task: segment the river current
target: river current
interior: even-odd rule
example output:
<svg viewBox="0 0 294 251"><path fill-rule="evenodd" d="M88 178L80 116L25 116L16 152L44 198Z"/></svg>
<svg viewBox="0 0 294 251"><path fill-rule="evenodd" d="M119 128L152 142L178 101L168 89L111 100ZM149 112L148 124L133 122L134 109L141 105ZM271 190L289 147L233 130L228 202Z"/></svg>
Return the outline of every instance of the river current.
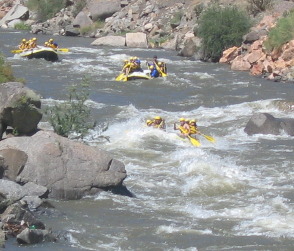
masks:
<svg viewBox="0 0 294 251"><path fill-rule="evenodd" d="M14 239L8 241L6 250L36 250L40 251L59 250L166 250L172 251L223 250L294 250L294 161L293 146L294 138L286 135L260 135L248 136L243 129L253 113L266 112L276 117L294 117L293 113L280 111L274 104L275 100L294 100L294 85L289 83L277 83L250 76L247 72L234 72L226 65L205 63L178 57L174 51L102 47L94 47L89 44L94 40L88 38L54 37L59 46L69 48L71 52L60 54L60 62L53 63L38 59L26 60L10 53L23 37L29 38L33 35L0 29L0 49L12 66L16 76L25 79L27 86L41 95L43 107L64 100L68 84L78 83L86 76L90 77L91 87L90 98L87 103L92 109L93 119L97 120L97 128L86 137L87 143L110 152L125 164L128 176L123 183L136 197L128 197L105 192L76 201L63 201L53 200L52 203L60 213L50 217L43 214L42 219L49 228L66 236L64 240L57 243L45 243L34 246L18 246ZM168 77L151 80L137 80L126 82L117 82L113 79L119 74L123 60L133 56L139 57L144 64L155 55L168 65ZM202 146L198 148L176 137L173 125L181 117L196 119L201 132L217 139L214 144L203 137L199 137ZM167 124L166 132L145 126L145 121L157 115L162 116ZM50 38L48 36L37 35L39 45ZM100 134L110 137L110 142L102 138ZM100 130L108 124L108 128L104 133ZM44 120L40 125L47 127Z"/></svg>

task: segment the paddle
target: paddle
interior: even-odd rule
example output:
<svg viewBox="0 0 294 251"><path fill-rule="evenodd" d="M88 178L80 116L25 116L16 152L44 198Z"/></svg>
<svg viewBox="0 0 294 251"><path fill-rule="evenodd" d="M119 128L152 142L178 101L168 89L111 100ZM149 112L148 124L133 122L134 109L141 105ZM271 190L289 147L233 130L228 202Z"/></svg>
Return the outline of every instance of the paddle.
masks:
<svg viewBox="0 0 294 251"><path fill-rule="evenodd" d="M19 49L17 50L11 50L11 53L17 54L22 52L24 51Z"/></svg>
<svg viewBox="0 0 294 251"><path fill-rule="evenodd" d="M67 48L57 48L57 51L65 52L69 52L69 49Z"/></svg>
<svg viewBox="0 0 294 251"><path fill-rule="evenodd" d="M215 139L212 137L204 134L200 132L197 133L201 135L204 137L209 141L213 143L215 142Z"/></svg>
<svg viewBox="0 0 294 251"><path fill-rule="evenodd" d="M126 74L122 73L118 75L115 79L117 81L122 81L124 79L125 75Z"/></svg>
<svg viewBox="0 0 294 251"><path fill-rule="evenodd" d="M188 135L189 136L187 136L192 144L193 145L199 147L201 145L199 141L196 139Z"/></svg>

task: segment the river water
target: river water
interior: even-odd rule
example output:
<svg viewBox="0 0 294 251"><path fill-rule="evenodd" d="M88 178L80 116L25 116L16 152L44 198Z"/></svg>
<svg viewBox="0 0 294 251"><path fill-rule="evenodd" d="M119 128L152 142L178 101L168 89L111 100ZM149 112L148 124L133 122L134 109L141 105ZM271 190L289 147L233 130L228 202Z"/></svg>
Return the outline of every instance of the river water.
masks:
<svg viewBox="0 0 294 251"><path fill-rule="evenodd" d="M250 117L257 112L266 112L278 117L294 117L293 113L280 111L274 104L275 99L294 100L294 84L276 83L252 77L246 72L233 72L226 65L212 64L189 60L176 56L175 51L97 47L89 46L93 39L64 37L55 37L60 47L70 48L70 52L60 55L61 62L51 63L41 59L25 60L11 54L10 50L24 37L29 38L33 35L1 30L0 35L0 49L7 56L16 76L26 79L26 85L41 95L43 106L64 100L68 84L80 82L86 74L91 80L91 92L88 104L93 110L93 119L97 120L97 127L86 139L88 143L111 152L115 158L124 162L128 176L123 184L136 196L132 198L105 192L76 201L51 201L60 213L50 217L43 214L42 219L53 231L65 233L66 239L57 243L46 243L33 246L17 246L14 239L7 242L7 250L164 250L293 250L294 242L294 169L293 138L283 134L279 136L267 135L247 136L243 130ZM156 55L168 65L168 77L149 81L137 80L121 83L113 80L119 73L123 60L136 55L144 62ZM217 139L215 145L200 136L202 146L198 148L176 137L172 125L181 117L197 119L200 131ZM166 132L146 127L144 121L157 115L164 117L168 126ZM108 123L108 128L102 135L111 137L109 142L100 137L102 129ZM40 44L50 37L37 35Z"/></svg>

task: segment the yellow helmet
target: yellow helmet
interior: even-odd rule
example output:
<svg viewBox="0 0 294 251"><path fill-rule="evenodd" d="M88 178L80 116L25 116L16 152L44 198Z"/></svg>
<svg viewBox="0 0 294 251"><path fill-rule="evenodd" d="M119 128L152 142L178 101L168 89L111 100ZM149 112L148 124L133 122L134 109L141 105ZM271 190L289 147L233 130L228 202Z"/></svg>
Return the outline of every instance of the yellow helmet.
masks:
<svg viewBox="0 0 294 251"><path fill-rule="evenodd" d="M190 120L190 123L196 123L196 121L197 120L194 119Z"/></svg>
<svg viewBox="0 0 294 251"><path fill-rule="evenodd" d="M152 120L147 120L146 123L148 125L152 123Z"/></svg>
<svg viewBox="0 0 294 251"><path fill-rule="evenodd" d="M38 39L34 37L34 38L31 39L34 41L36 41Z"/></svg>
<svg viewBox="0 0 294 251"><path fill-rule="evenodd" d="M156 120L160 120L163 119L159 116L155 116L154 119Z"/></svg>
<svg viewBox="0 0 294 251"><path fill-rule="evenodd" d="M162 62L158 62L158 65L161 66L162 64Z"/></svg>
<svg viewBox="0 0 294 251"><path fill-rule="evenodd" d="M154 69L154 66L152 65L148 68L153 69Z"/></svg>
<svg viewBox="0 0 294 251"><path fill-rule="evenodd" d="M26 39L22 39L22 42L26 42Z"/></svg>
<svg viewBox="0 0 294 251"><path fill-rule="evenodd" d="M184 118L180 118L179 121L182 122L187 120Z"/></svg>
<svg viewBox="0 0 294 251"><path fill-rule="evenodd" d="M50 37L49 42L53 42L53 39L51 38Z"/></svg>

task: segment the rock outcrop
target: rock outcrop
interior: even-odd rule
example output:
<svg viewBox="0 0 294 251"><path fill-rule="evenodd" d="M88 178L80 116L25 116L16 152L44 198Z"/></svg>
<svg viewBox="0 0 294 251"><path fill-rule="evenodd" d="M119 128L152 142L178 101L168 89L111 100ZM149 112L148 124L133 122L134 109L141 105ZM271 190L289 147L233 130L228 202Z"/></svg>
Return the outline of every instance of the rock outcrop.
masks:
<svg viewBox="0 0 294 251"><path fill-rule="evenodd" d="M53 198L72 199L78 199L88 193L97 192L97 189L106 189L121 186L123 181L126 177L126 173L124 165L119 161L112 158L110 154L94 147L88 146L79 142L75 142L63 137L57 135L53 132L49 131L40 131L29 137L24 136L8 138L0 142L0 151L6 151L6 156L9 156L9 151L21 151L25 153L27 157L26 163L22 163L23 168L16 168L18 165L10 161L3 161L8 164L5 166L4 177L10 173L15 173L15 170L19 170L15 180L19 183L24 184L31 182L46 187L49 191L49 197Z"/></svg>
<svg viewBox="0 0 294 251"><path fill-rule="evenodd" d="M286 118L276 118L270 114L266 113L259 113L253 115L247 124L244 130L248 135L261 134L269 134L278 135L282 133L285 133L291 136L294 136L294 119Z"/></svg>
<svg viewBox="0 0 294 251"><path fill-rule="evenodd" d="M22 135L27 135L32 133L37 130L37 126L42 117L42 114L40 110L41 105L40 98L35 92L31 90L26 87L21 83L15 82L6 83L0 84L0 141L2 138L2 136L8 126L12 127L17 134Z"/></svg>

